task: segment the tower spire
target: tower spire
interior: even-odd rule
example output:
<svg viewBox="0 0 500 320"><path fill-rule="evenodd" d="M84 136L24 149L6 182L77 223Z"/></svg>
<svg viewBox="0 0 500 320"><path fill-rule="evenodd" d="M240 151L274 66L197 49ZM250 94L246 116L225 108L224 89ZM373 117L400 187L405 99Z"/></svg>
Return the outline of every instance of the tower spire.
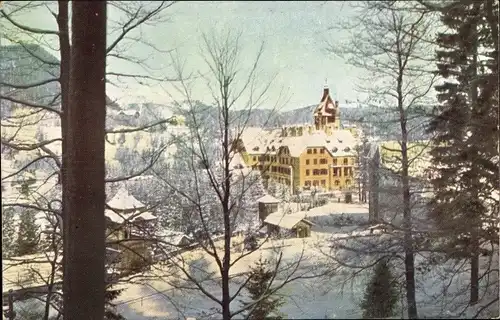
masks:
<svg viewBox="0 0 500 320"><path fill-rule="evenodd" d="M328 88L328 80L326 77L325 80L324 88Z"/></svg>

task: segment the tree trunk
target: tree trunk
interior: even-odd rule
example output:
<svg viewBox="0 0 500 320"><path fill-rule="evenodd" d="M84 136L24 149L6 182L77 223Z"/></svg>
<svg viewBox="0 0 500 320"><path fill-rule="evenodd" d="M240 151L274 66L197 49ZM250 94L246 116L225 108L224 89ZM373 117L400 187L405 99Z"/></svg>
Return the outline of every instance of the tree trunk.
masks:
<svg viewBox="0 0 500 320"><path fill-rule="evenodd" d="M104 316L105 270L105 222L104 215L105 193L105 161L104 157L105 137L105 113L106 21L106 1L87 2L72 2L72 33L70 89L69 127L68 160L67 174L68 178L68 219L66 227L68 234L65 256L66 268L64 278L68 291L64 292L64 319L81 319L102 320Z"/></svg>
<svg viewBox="0 0 500 320"><path fill-rule="evenodd" d="M224 183L223 181L224 196L222 206L224 217L224 229L225 233L224 242L224 256L222 266L222 316L223 320L231 320L230 302L229 281L229 275L231 252L231 238L232 234L231 221L230 199L231 191L231 175L230 168L231 150L228 148L230 139L229 138L230 123L229 122L229 88L224 84L222 88L223 98L223 112L224 126L223 143L224 169Z"/></svg>
<svg viewBox="0 0 500 320"><path fill-rule="evenodd" d="M479 250L478 237L475 229L471 238L473 251L472 253L470 265L471 265L470 279L471 283L470 296L470 304L473 305L477 304L479 299ZM475 225L474 228L478 228Z"/></svg>
<svg viewBox="0 0 500 320"><path fill-rule="evenodd" d="M67 251L68 237L67 228L63 228L66 223L68 214L67 210L68 186L66 169L68 165L68 153L69 151L67 147L69 138L68 125L69 95L70 50L68 19L68 1L58 1L58 13L57 20L59 35L60 59L60 72L59 79L61 94L61 136L62 140L61 147L61 152L62 156L59 180L62 186L62 202L60 227L63 234L63 247L62 268L63 280L66 272L66 264L64 258ZM68 281L63 281L63 292L69 292Z"/></svg>
<svg viewBox="0 0 500 320"><path fill-rule="evenodd" d="M472 248L470 265L471 267L470 279L471 283L470 300L470 304L473 305L477 304L479 297L479 242L478 235L481 223L480 222L481 220L479 216L482 213L476 212L472 212L473 216L472 218L471 247ZM478 41L477 39L473 45L473 49L470 78L473 79L471 87L471 104L473 109L477 108L478 100ZM479 200L479 195L474 193L473 201ZM476 186L481 184L477 181L473 181ZM477 35L477 26L474 26L474 31ZM474 111L470 117L475 118ZM475 119L469 119L470 123ZM477 209L476 204L472 208ZM478 180L477 176L474 180Z"/></svg>
<svg viewBox="0 0 500 320"><path fill-rule="evenodd" d="M402 166L403 201L403 212L404 234L405 269L406 296L408 308L408 315L409 319L417 319L418 317L416 302L415 285L414 249L412 234L411 199L409 176L409 164L407 143L408 141L408 136L406 124L406 116L402 104L402 94L399 102L400 106L400 119L402 138L401 144ZM402 85L402 78L398 83L398 87Z"/></svg>

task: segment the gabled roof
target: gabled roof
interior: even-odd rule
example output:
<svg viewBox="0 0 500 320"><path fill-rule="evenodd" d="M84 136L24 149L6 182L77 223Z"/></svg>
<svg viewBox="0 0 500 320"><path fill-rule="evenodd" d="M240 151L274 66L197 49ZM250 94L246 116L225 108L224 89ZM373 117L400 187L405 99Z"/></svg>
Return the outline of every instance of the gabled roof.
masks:
<svg viewBox="0 0 500 320"><path fill-rule="evenodd" d="M335 104L329 93L329 89L327 85L325 84L323 95L319 105L318 106L315 110L314 114L321 113L321 115L326 116L331 116L335 115L336 109L337 109Z"/></svg>
<svg viewBox="0 0 500 320"><path fill-rule="evenodd" d="M193 239L184 233L170 230L164 230L164 231L158 234L158 236L161 240L166 242L170 245L175 246L179 246L182 244L182 240L185 239L191 242Z"/></svg>
<svg viewBox="0 0 500 320"><path fill-rule="evenodd" d="M278 212L272 213L265 218L265 223L277 226L281 228L289 229L293 229L298 223L302 221L310 225L313 225L313 223L306 219L307 213L308 212L302 211L296 212L289 214L282 212Z"/></svg>
<svg viewBox="0 0 500 320"><path fill-rule="evenodd" d="M110 207L117 210L124 210L141 209L145 207L145 205L132 196L124 186L122 186L115 195L107 204Z"/></svg>
<svg viewBox="0 0 500 320"><path fill-rule="evenodd" d="M271 204L278 203L282 202L281 201L268 194L267 194L262 197L258 199L257 200L258 203Z"/></svg>

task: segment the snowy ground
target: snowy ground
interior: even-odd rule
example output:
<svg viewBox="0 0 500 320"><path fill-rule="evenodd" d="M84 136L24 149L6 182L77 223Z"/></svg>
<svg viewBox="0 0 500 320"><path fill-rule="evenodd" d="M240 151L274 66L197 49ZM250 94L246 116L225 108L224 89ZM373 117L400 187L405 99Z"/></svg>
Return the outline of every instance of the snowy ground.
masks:
<svg viewBox="0 0 500 320"><path fill-rule="evenodd" d="M298 273L308 272L306 276L323 270L325 266L332 267L333 263L322 253L329 252L329 240L332 236L338 238L365 234L376 239L377 235L370 235L365 224L357 225L358 219L354 219L354 225L340 225L334 222L346 216L362 218L367 216L366 206L357 204L331 203L323 207L315 208L310 211L310 217L316 223L309 238L275 240L266 244L258 251L247 256L234 265L230 273L236 277L230 285L232 294L238 290L241 279L238 275L246 271L260 256L273 260L281 251L284 264L296 262L304 251ZM161 265L155 265L143 278L128 281L117 301L117 309L126 319L135 320L200 318L202 312L208 313L219 306L199 291L188 288L192 286L179 272ZM284 286L278 293L284 297L285 302L280 311L291 319L304 318L308 319L341 318L353 319L362 317L358 306L363 295L368 274L361 274L354 280L345 282L353 270L337 269L333 274L309 279L299 279ZM467 284L468 272L458 276L451 280L449 275L454 271L452 265L436 265L428 270L420 270L417 275L417 295L419 315L422 318L469 318L475 314L474 310L462 313L468 294ZM182 255L187 271L198 279L207 279L202 282L205 289L215 297L220 298L221 292L217 268L214 260L198 248ZM425 256L416 255L416 266L427 261ZM233 301L233 310L237 308L241 299L245 298L245 289L240 298ZM405 309L400 307L396 318L406 317ZM493 305L491 314L498 314L498 303ZM233 259L242 253L234 247ZM398 265L396 273L402 274L402 267ZM483 256L481 265L485 265L488 258ZM498 284L498 273L492 281ZM463 291L461 295L456 295L459 288ZM498 287L492 295L498 295ZM478 307L491 300L486 299ZM492 262L498 264L498 258ZM282 274L278 282L284 279ZM221 242L215 244L220 248Z"/></svg>
<svg viewBox="0 0 500 320"><path fill-rule="evenodd" d="M337 274L310 279L300 279L288 284L279 291L286 301L280 311L292 319L303 318L311 319L336 318L346 318L353 319L362 317L358 306L363 295L367 274L362 274L354 280L346 283L347 275L340 270ZM175 289L166 282L170 281L165 275L161 281L149 281L144 285L130 284L120 297L118 309L127 319L154 319L200 317L200 312L208 312L217 305L197 290L185 290ZM467 290L457 298L456 289L466 286L468 274L464 274L451 281L447 293L443 295L443 286L452 268L448 266L437 266L417 274L417 298L420 317L463 318L470 318L474 311L459 315L467 300ZM338 237L346 236L359 227L355 226L336 227L324 227L316 226L309 239L288 239L279 241L283 255L288 260L294 260L304 247L307 256L302 260L304 269L313 266L323 265L326 260L319 250L326 250L326 239L334 234ZM249 256L235 266L234 274L245 271L260 254L266 257L273 256L273 243L268 245L264 249ZM215 271L215 266L208 257L199 260L201 256L195 254L191 256L204 271ZM210 293L219 298L221 293L220 284L215 279L204 283ZM397 318L406 317L404 309L400 307ZM231 292L236 292L239 282L235 281L231 286ZM424 257L416 256L416 265L424 261ZM234 308L238 308L238 301L234 301ZM498 312L498 305L492 307Z"/></svg>
<svg viewBox="0 0 500 320"><path fill-rule="evenodd" d="M146 285L132 284L121 294L118 308L119 312L128 319L156 319L192 317L196 317L203 311L207 312L218 306L198 291L191 291L175 289L167 283L171 281L165 276L162 281L148 281ZM359 316L354 306L350 295L341 296L335 286L335 282L325 276L315 278L297 280L286 285L279 293L285 297L286 304L281 308L281 312L286 314L291 318L337 318L355 318ZM285 239L264 245L262 249L246 257L236 264L231 273L236 274L247 271L249 266L261 256L271 259L276 256L278 251L283 253L285 264L298 261L303 249L305 252L297 274L302 274L311 268L317 267L326 262L325 258L320 252L320 245L330 233L313 232L311 237L306 239ZM212 259L200 254L189 254L205 272L216 271L216 267ZM219 281L206 281L205 285L214 296L219 297L221 291ZM232 292L236 292L242 280L236 279L231 286ZM160 275L160 270L151 271ZM234 300L236 309L239 302ZM305 275L314 275L311 271ZM240 252L234 252L235 256Z"/></svg>

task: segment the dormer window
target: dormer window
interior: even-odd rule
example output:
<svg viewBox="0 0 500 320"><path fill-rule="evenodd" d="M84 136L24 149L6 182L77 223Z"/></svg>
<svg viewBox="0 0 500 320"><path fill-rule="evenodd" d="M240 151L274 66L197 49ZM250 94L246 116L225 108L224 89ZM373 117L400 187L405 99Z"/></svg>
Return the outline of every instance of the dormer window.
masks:
<svg viewBox="0 0 500 320"><path fill-rule="evenodd" d="M334 153L338 151L337 147L334 147L332 150L333 154Z"/></svg>
<svg viewBox="0 0 500 320"><path fill-rule="evenodd" d="M271 149L273 153L274 152L276 151L276 150L274 146L273 145Z"/></svg>
<svg viewBox="0 0 500 320"><path fill-rule="evenodd" d="M255 151L259 151L259 147L255 147L251 150Z"/></svg>
<svg viewBox="0 0 500 320"><path fill-rule="evenodd" d="M344 152L349 152L350 150L349 146L348 148L347 146L344 150Z"/></svg>

